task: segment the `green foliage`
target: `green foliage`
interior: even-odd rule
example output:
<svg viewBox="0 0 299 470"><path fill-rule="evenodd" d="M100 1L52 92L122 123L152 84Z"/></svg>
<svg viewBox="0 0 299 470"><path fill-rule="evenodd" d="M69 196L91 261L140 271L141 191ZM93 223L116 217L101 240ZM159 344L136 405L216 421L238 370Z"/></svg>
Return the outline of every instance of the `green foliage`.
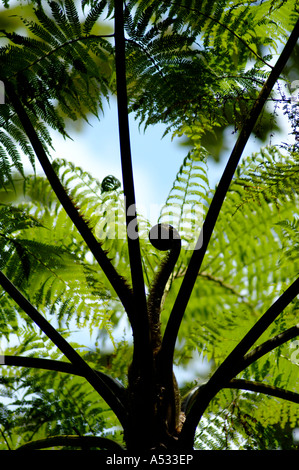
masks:
<svg viewBox="0 0 299 470"><path fill-rule="evenodd" d="M130 109L147 125L162 122L183 132L187 124L201 126L203 133L232 124L235 128L239 128L248 112L266 75L265 67L270 58L269 54L276 52L280 42L288 33L294 24L296 3L292 0L275 5L269 0L260 5L249 5L238 2L230 2L229 8L223 0L215 2L138 2L134 0L127 3L125 23L127 39L127 74ZM31 15L25 10L25 15L19 17L28 34L22 35L17 32L2 31L2 46L0 50L1 72L0 79L13 83L45 148L51 146L51 138L47 125L67 136L65 121L70 120L87 119L89 112L99 116L99 110L103 110L103 99L108 99L110 94L115 92L114 50L109 35L98 32L97 21L105 14L108 19L113 12L113 2L82 2L83 10L90 3L86 18L82 21L76 6L72 0L61 2L32 2L33 10ZM26 155L34 167L34 155L17 116L9 113L8 106L4 104L0 110L0 152L1 186L7 180L11 181L11 170L12 166L23 172L20 150ZM264 58L259 52L262 45L268 50ZM234 74L230 71L233 62ZM249 59L252 65L248 68Z"/></svg>
<svg viewBox="0 0 299 470"><path fill-rule="evenodd" d="M112 412L94 390L82 378L54 371L44 371L25 368L9 368L3 367L1 381L1 397L10 404L2 404L0 414L1 418L2 436L6 436L5 441L1 442L1 449L14 449L30 441L45 437L61 435L82 435L95 436L99 434L108 436L113 435L114 440L120 440L120 432L112 428L119 425ZM7 349L5 354L18 355L28 355L32 357L44 357L57 360L62 359L60 354L53 350L53 346L47 338L32 330L22 329L21 334L22 342L18 345ZM68 337L70 333L62 332L63 336ZM89 358L89 364L93 364Z"/></svg>
<svg viewBox="0 0 299 470"><path fill-rule="evenodd" d="M280 40L290 29L296 18L294 1L284 2L274 6L273 2L267 1L260 5L249 5L245 2L232 2L228 5L226 1L166 2L148 1L138 2L134 0L128 3L126 30L128 34L128 73L131 107L146 125L162 122L179 129L186 123L190 125L198 124L206 130L220 125L225 126L231 124L239 128L252 104L258 89L264 80L272 52L276 53ZM263 56L260 52L262 44L268 52ZM232 63L235 69L232 74Z"/></svg>
<svg viewBox="0 0 299 470"><path fill-rule="evenodd" d="M96 263L88 257L88 250L82 243L82 239L53 194L52 188L46 179L32 176L26 178L25 193L19 194L20 204L16 207L6 204L1 207L1 267L17 286L23 290L31 301L41 309L56 317L59 322L69 322L75 316L77 325L101 328L106 328L110 332L110 318L121 308L102 273L98 271ZM73 199L95 230L101 215L99 211L99 201L104 198L107 206L111 192L102 192L102 184L77 167L64 161L56 161L54 167L61 172L61 178ZM110 300L110 312L107 316L107 304ZM89 309L85 308L88 301ZM99 294L102 300L98 300ZM111 307L114 301L115 307Z"/></svg>
<svg viewBox="0 0 299 470"><path fill-rule="evenodd" d="M193 299L188 310L198 327L192 322L192 338L203 335L203 342L198 344L207 351L207 359L217 358L217 363L223 359L223 352L228 353L235 342L236 335L240 336L245 333L257 318L280 292L282 287L293 281L298 273L298 255L293 263L289 263L287 252L294 250L295 233L286 238L282 227L299 215L296 206L298 191L297 180L292 179L285 192L279 191L274 199L273 192L276 187L267 172L259 171L255 176L260 178L260 191L257 197L255 192L250 193L251 188L255 189L253 179L251 179L252 171L259 164L262 169L274 163L277 157L284 159L275 149L264 149L259 156L254 155L241 163L239 172L232 184L216 226L212 240L198 279L198 285L195 289ZM216 338L225 325L225 343L217 343ZM213 350L209 352L206 341L213 343ZM183 331L181 335L188 339L190 331ZM287 263L287 269L280 269ZM287 158L284 163L287 168L288 162ZM281 181L285 181L281 172ZM273 195L269 198L268 191Z"/></svg>
<svg viewBox="0 0 299 470"><path fill-rule="evenodd" d="M296 407L286 403L288 414L285 421L272 423L268 421L269 415L261 417L257 412L258 408L265 402L265 406L270 407L272 412L275 410L283 417L283 414L277 403L273 403L273 399L265 397L255 396L254 401L248 392L226 391L221 393L222 410L217 409L217 416L214 415L212 411L208 412L203 420L198 427L196 439L196 449L203 450L292 450L298 449L298 444L294 441L292 432L296 425L296 418L292 415L292 411L296 413Z"/></svg>
<svg viewBox="0 0 299 470"><path fill-rule="evenodd" d="M225 1L182 1L131 0L126 3L125 21L128 96L130 109L145 126L162 121L179 135L187 136L193 147L181 164L158 221L171 223L179 230L183 242L179 259L166 287L161 321L163 330L189 263L193 248L215 191L209 187L208 159L210 155L204 146L204 137L230 125L240 128L268 74L270 61L292 29L299 12L295 0L255 2ZM263 313L298 275L298 154L296 144L282 149L266 147L256 154L244 158L238 168L226 197L179 332L174 361L179 368L190 369L191 359L197 354L209 364L209 374L218 367ZM48 180L39 176L25 176L22 163L23 155L35 166L35 158L29 139L17 114L13 112L9 98L0 108L0 269L65 338L69 338L73 328L89 333L96 346L88 351L78 344L72 344L90 366L101 372L108 372L126 387L128 366L132 355L132 340L122 305L101 269L56 197ZM104 17L109 23L114 11L114 1L82 1L82 9L87 12L84 21L72 0L61 2L33 2L32 17L21 17L26 33L2 31L0 79L11 84L20 98L42 146L50 154L52 128L68 138L67 120L88 119L89 112L99 117L105 99L115 92L115 68L112 35L99 32L98 21ZM59 435L112 436L120 444L123 438L118 420L104 401L82 377L62 372L1 365L1 395L7 402L0 405L1 449L14 449L32 440ZM298 404L258 394L224 388L213 400L199 425L195 445L201 449L239 449L294 448L289 436L299 419ZM52 166L71 200L118 272L130 282L129 257L125 234L125 211L120 181L110 174L100 182L81 168L65 160L55 160ZM0 322L1 340L17 341L4 350L12 356L66 360L1 287L0 294ZM238 377L295 392L298 388L298 364L290 344L284 343L247 367ZM139 214L140 243L147 290L161 264L161 254L148 241L149 222ZM259 345L296 324L299 304L294 299L259 340ZM297 136L297 108L285 106L285 111Z"/></svg>
<svg viewBox="0 0 299 470"><path fill-rule="evenodd" d="M81 24L76 7L72 0L68 0L61 5L57 2L45 2L45 7L38 1L31 18L25 17L21 19L27 30L27 37L15 32L2 31L5 44L0 50L1 72L1 79L14 84L17 92L25 104L29 117L45 149L51 146L51 138L47 125L58 131L65 137L68 135L65 126L65 119L76 120L80 118L87 119L88 112L98 115L98 110L102 108L102 98L108 99L109 82L111 73L110 56L112 49L110 42L100 35L90 33L104 7L96 6L90 10L85 22ZM34 156L26 134L20 125L19 118L9 110L9 100L0 109L0 123L1 127L0 144L1 185L5 184L5 177L11 182L11 166L15 167L22 173L22 167L19 149L25 154L34 166ZM16 142L20 148L16 148Z"/></svg>
<svg viewBox="0 0 299 470"><path fill-rule="evenodd" d="M190 250L195 246L198 234L205 216L210 199L209 194L209 186L206 161L208 155L204 151L200 153L195 151L188 153L181 166L164 206L162 207L159 218L159 222L164 223L169 223L175 226L179 232L183 243L183 248Z"/></svg>
<svg viewBox="0 0 299 470"><path fill-rule="evenodd" d="M266 148L260 153L244 160L230 190L203 268L200 273L180 333L181 342L176 354L178 365L185 368L196 350L210 361L212 369L223 360L264 309L298 273L298 257L294 252L297 233L295 218L298 195L297 180L288 169L296 163L273 148ZM105 284L105 279L98 272L62 209L52 196L48 182L44 178L27 177L25 191L26 203L20 201L18 205L5 206L1 214L5 227L10 227L15 241L9 249L1 251L7 253L6 269L20 287L30 285L30 297L38 306L57 318L62 324L74 318L78 326L89 325L90 331L99 327L98 339L103 341L102 329L112 332L111 325L119 320L119 307ZM274 437L279 425L294 428L298 414L298 407L272 398L261 398L250 405L249 394L234 396L238 392L227 391L215 400L210 411L209 425L200 424L197 441L198 448L263 448L266 444L275 449L282 443ZM24 443L35 428L35 438L47 435L67 434L77 427L81 433L89 434L88 426L96 404L82 379L75 379L53 372L19 372L8 368L8 374L14 382L21 374L20 393L28 387L30 394L24 406L21 399L14 402L19 408L21 423L24 413L33 427L22 433ZM102 206L109 213L119 210L120 189L102 192L103 185L81 169L63 160L57 160L54 165L75 202L97 233L97 226L103 222ZM192 221L184 209L185 205L203 203L203 217L211 194L207 179L205 157L195 151L186 157L180 169L161 214L161 219L169 221L169 210L175 199L176 207L182 208L175 221L182 232ZM290 361L290 346L285 345L247 368L245 378L270 383L296 390L297 384L297 365ZM126 370L131 352L128 342L116 341L113 352L105 354L95 351L85 356L100 370L108 370L126 383ZM165 325L167 314L187 265L190 251L186 249L182 252L169 289L162 319ZM120 269L125 273L129 255L123 246L125 240L107 238L105 243ZM262 339L267 339L296 323L296 306L290 306ZM60 398L60 390L72 390L86 401L86 415L84 419ZM274 192L276 178L269 177L269 167L278 160L289 176L288 184L284 184L285 191ZM157 252L143 239L144 268L150 284L157 262ZM42 356L32 339L26 341L27 329L23 332L14 328L22 338L22 350L15 350L14 354L25 352L38 357ZM259 441L259 428L267 423L269 436ZM5 425L17 433L18 420L9 418ZM11 319L11 306L6 298L6 325ZM36 400L42 400L37 417L31 414L37 404ZM45 357L58 357L45 347ZM250 193L256 188L257 178L263 191ZM234 404L227 417L228 399ZM50 392L45 391L45 384L52 384ZM102 412L98 407L99 416L106 416ZM108 229L110 221L105 217ZM21 249L15 248L19 242ZM287 269L279 269L286 264Z"/></svg>

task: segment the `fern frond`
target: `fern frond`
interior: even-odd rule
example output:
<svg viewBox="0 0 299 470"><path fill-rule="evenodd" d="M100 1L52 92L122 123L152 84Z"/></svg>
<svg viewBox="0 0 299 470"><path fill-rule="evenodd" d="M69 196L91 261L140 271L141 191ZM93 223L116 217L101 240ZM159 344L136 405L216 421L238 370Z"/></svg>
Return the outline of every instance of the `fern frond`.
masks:
<svg viewBox="0 0 299 470"><path fill-rule="evenodd" d="M108 100L111 68L108 63L112 45L101 36L89 35L89 29L101 13L100 9L95 8L91 11L86 24L87 29L83 30L75 4L72 0L69 0L62 5L53 1L45 2L50 11L45 10L41 2L37 3L34 10L35 16L30 20L23 18L23 23L31 36L7 32L2 32L9 43L0 49L1 69L1 78L4 82L8 80L20 97L45 149L51 144L51 138L45 126L49 126L61 133L64 137L68 137L65 127L66 119L76 120L80 118L87 119L87 114L92 113L98 116L98 110L102 108L101 95ZM21 138L19 142L33 164L33 153L30 149L30 144L7 99L5 105L1 106L0 113L0 125L8 135L12 129L15 137ZM2 133L1 140L14 164L21 172L20 155L14 148L15 142L10 142ZM9 178L9 170L6 164L5 170Z"/></svg>
<svg viewBox="0 0 299 470"><path fill-rule="evenodd" d="M102 13L108 1L104 0L99 1L101 2L96 2L92 7L87 16L83 26L83 31L86 35L90 33L93 27L98 19Z"/></svg>
<svg viewBox="0 0 299 470"><path fill-rule="evenodd" d="M11 447L15 448L31 440L33 434L36 439L44 436L45 431L48 436L66 434L73 435L77 433L84 435L93 435L102 434L104 427L109 430L112 426L119 426L118 422L101 398L87 385L84 379L52 370L46 370L11 367L7 370L2 368L1 386L6 385L6 394L10 396L10 403L13 403L14 412L13 419L9 411L5 414L2 407L0 411L2 419L2 429L4 433L11 429L9 441ZM6 354L13 356L24 356L63 360L62 354L53 349L51 342L41 334L23 327L19 330L22 339L19 345L7 347ZM22 417L25 417L27 425L21 434L22 422ZM69 332L59 330L64 337L69 338ZM72 343L73 347L82 353L80 345ZM86 357L89 364L94 367L94 359ZM23 436L14 440L14 436ZM3 440L0 448L4 447ZM101 420L97 419L101 414ZM117 437L121 442L121 436Z"/></svg>
<svg viewBox="0 0 299 470"><path fill-rule="evenodd" d="M231 119L237 128L248 112L246 102L254 100L263 75L271 68L269 64L271 53L275 52L282 37L287 36L292 27L292 21L283 19L278 30L273 31L280 9L286 9L284 3L274 7L270 0L260 5L249 5L237 2L228 3L222 0L214 2L199 1L176 1L166 2L148 1L138 2L134 0L127 3L126 19L128 69L130 108L145 126L159 122L169 124L168 131L172 128L177 129L185 122L189 123L209 117L212 124ZM255 61L250 75L244 72L250 58ZM261 43L267 48L267 54L263 57L258 53ZM231 66L232 60L236 66L235 76L231 78ZM295 10L294 0L289 0L290 12ZM171 54L176 57L176 61L171 61ZM230 113L226 111L227 103L230 107Z"/></svg>
<svg viewBox="0 0 299 470"><path fill-rule="evenodd" d="M250 166L246 166L246 178L242 173L244 167L240 166L233 184L232 188L237 188L237 186L243 186L248 196L243 203L249 202L251 200L260 201L262 198L269 203L282 204L286 199L294 201L299 191L299 158L297 154L292 154L290 157L285 155L275 148L269 147L261 150L260 154L253 155L250 159Z"/></svg>
<svg viewBox="0 0 299 470"><path fill-rule="evenodd" d="M26 295L41 309L47 309L57 316L60 322L70 322L73 318L80 326L103 326L111 336L110 318L119 308L119 302L110 288L106 278L98 269L97 265L81 238L55 197L48 181L41 177L27 178L25 188L25 203L22 202L24 195L20 193L16 196L20 198L19 206L15 209L11 205L2 211L3 231L0 247L0 256L2 268L18 287L25 291L30 283L30 292ZM122 272L126 270L128 255L125 245L125 237L116 239L100 229L103 222L110 223L104 212L104 206L109 214L118 213L120 193L118 189L120 183L114 178L110 177L109 181L114 183L108 192L107 186L95 180L88 173L68 162L62 160L55 162L54 167L60 174L61 180L84 218L96 236L100 236L113 261ZM107 301L110 305L108 317L106 314Z"/></svg>
<svg viewBox="0 0 299 470"><path fill-rule="evenodd" d="M240 172L233 181L215 228L214 235L210 242L210 246L197 279L186 314L191 322L190 326L182 325L179 336L184 342L183 354L189 355L195 347L208 360L221 361L232 349L238 339L243 337L261 313L260 309L270 305L280 293L283 285L287 285L296 279L299 270L297 253L298 247L297 227L298 203L298 187L297 166L291 155L283 158L278 155L276 149L264 149L259 156L253 156L247 159L240 165ZM275 332L268 332L266 339L296 323L294 305L280 318L290 318L287 324L275 325ZM263 184L263 192L257 197L251 193L252 197L248 198L248 187L251 183L251 174ZM284 169L287 176L284 193L276 187L282 164L286 165ZM179 280L185 273L185 267L188 263L188 251L181 261L181 265L175 276ZM174 280L167 302L172 303L177 291ZM225 340L219 339L225 327ZM269 186L265 183L270 173ZM246 185L237 183L246 181Z"/></svg>
<svg viewBox="0 0 299 470"><path fill-rule="evenodd" d="M209 185L207 176L206 159L207 155L203 149L200 154L197 152L190 152L184 160L174 182L165 204L161 210L158 221L171 224L177 229L183 242L183 247L190 249L195 244L200 231L209 200Z"/></svg>
<svg viewBox="0 0 299 470"><path fill-rule="evenodd" d="M81 25L78 13L75 5L73 1L74 0L65 0L65 8L67 16L67 18L71 26L72 26L73 32L76 36L80 36L81 34Z"/></svg>

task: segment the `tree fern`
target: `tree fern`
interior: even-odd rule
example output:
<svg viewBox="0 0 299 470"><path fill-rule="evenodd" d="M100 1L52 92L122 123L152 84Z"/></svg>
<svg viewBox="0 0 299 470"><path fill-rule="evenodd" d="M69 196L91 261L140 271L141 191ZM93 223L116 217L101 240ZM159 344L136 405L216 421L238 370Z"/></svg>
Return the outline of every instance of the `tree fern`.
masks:
<svg viewBox="0 0 299 470"><path fill-rule="evenodd" d="M12 204L4 197L1 225L10 229L0 236L1 282L0 332L8 339L17 330L21 345L8 348L7 365L40 369L40 363L47 372L9 369L1 379L16 410L13 424L8 407L2 409L2 434L6 447L39 448L46 443L69 446L71 432L91 434L101 433L101 444L104 430L122 423L127 449L191 449L196 426L202 417L210 418L207 433L199 426L203 448L260 445L254 435L267 422L267 442L276 445L275 425L293 426L298 413L297 363L289 359L287 342L298 335L297 317L298 265L292 248L297 236L294 216L298 195L294 155L284 156L271 148L242 162L236 177L232 179L244 148L262 110L298 38L298 20L275 66L268 63L281 37L289 32L296 19L295 1L283 2L274 8L273 2L263 2L262 8L250 8L241 2L186 2L128 1L123 19L122 2L82 2L90 7L85 26L81 24L74 2L36 3L36 20L25 23L30 34L5 33L5 45L0 53L8 100L1 111L2 187L10 190L14 182L11 171L14 164L23 177L16 141L20 136L23 150L33 162L29 139L48 179L28 177L25 182L25 196ZM158 353L147 328L152 324L150 302L146 302L147 287L150 291L149 298L155 295L152 279L164 262L146 239L109 237L111 215L128 229L130 222L136 220L135 201L128 128L127 89L131 109L147 125L161 120L181 133L194 134L195 125L203 128L195 138L195 149L184 159L161 215L161 220L170 215L169 207L176 200L180 208L173 221L187 243L189 228L202 234L191 256L188 249L182 250L169 282L162 283L167 296L161 317L163 337ZM126 208L134 205L134 213L128 215L119 203L123 196L119 183L112 177L100 183L80 168L63 161L51 165L46 152L51 144L49 126L66 136L65 119L87 118L89 112L97 113L102 104L99 94L106 97L117 89L121 157ZM119 321L125 308L133 332L133 361L127 377L128 387L95 369L100 363L97 349L90 354L78 353L79 345L71 345L61 327L75 321L77 326L108 330ZM203 132L214 130L216 123L223 127L231 123L241 132L216 191L209 190L206 166L207 153L201 143ZM172 368L183 347L182 362L185 366L195 350L211 364L211 378L188 395L186 404L180 410ZM93 25L103 12L115 15L115 51L106 35L91 34ZM132 348L126 340L115 347L111 364L120 367L123 382L123 371ZM288 3L291 19L282 18L276 34L272 23L283 3ZM261 392L269 398L258 397L259 408L247 406L246 393L239 390ZM57 361L61 354L52 351L54 343L70 362ZM132 290L126 279L128 262L131 270ZM185 209L189 205L194 210L200 203L202 208L187 215ZM279 269L292 256L292 263L287 270ZM141 219L140 227L148 231L148 222ZM252 418L248 427L245 418L250 410ZM58 322L59 332L46 319ZM28 431L21 432L25 416ZM36 335L34 323L44 332ZM234 60L236 65L233 77L230 66ZM202 232L198 217L205 219ZM259 46L268 47L264 57ZM271 412L269 404L270 397L275 400ZM96 427L97 414L102 425ZM248 60L254 63L248 72ZM233 425L236 416L241 423ZM128 75L124 66L127 57ZM286 397L291 403L280 402Z"/></svg>
<svg viewBox="0 0 299 470"><path fill-rule="evenodd" d="M274 237L263 239L263 232L259 225L259 239L254 239L254 231L248 231L249 224L253 228L262 219L265 232L276 225L276 220L286 220L293 212L296 195L292 192L292 198L284 197L284 205L279 207L268 198L251 199L240 206L243 196L247 197L247 188L239 184L242 174L245 179L255 167L257 156L245 160L228 196L227 204L216 228L215 238L208 253L206 264L200 273L188 311L189 322L182 327L184 353L188 356L196 348L210 359L217 362L228 353L237 338L242 336L256 317L261 299L265 306L268 296L275 294L265 289L271 275L275 275L275 284L284 283L295 274L296 264L285 273L272 272L277 260L281 259L280 242L285 239L283 230L277 230ZM40 239L41 230L45 231L43 237L44 249L34 241L35 253L37 246L40 262L33 268L38 272L39 283L35 288L35 302L50 309L48 313L63 321L75 317L80 324L88 323L99 326L100 308L92 303L92 292L96 290L96 283L100 280L91 263L87 264L82 246L79 241L75 244L71 241L75 234L65 222L63 212L51 194L49 184L42 178L27 179L26 190L27 204L18 208L5 207L3 213L3 226L10 227L13 235L18 228L21 236L17 237L26 255L30 256L31 239ZM236 446L242 448L259 446L253 435L258 432L258 424L267 420L269 406L263 402L259 408L260 412L255 414L249 432L249 423L235 427L233 414L224 421L209 418L210 424L204 429L198 428L198 448L229 448ZM118 190L103 192L101 183L79 168L60 159L55 165L65 186L70 190L76 204L80 204L86 213L96 204L101 209L101 202L110 204L110 212L116 202L113 196ZM205 158L195 153L187 156L178 174L170 193L183 208L184 204L203 201L205 206L211 194L206 179ZM62 289L56 276L64 274L56 263L55 276L44 284L41 275L45 268L46 249L48 263L54 267L55 259L48 254L55 256L51 243L58 236L62 237L65 254L61 250L60 263L68 256L72 264L68 269L75 270L75 262L84 267L85 279L91 278L86 285L86 293L77 269L73 272L81 285L73 284L68 272L67 288L64 280ZM50 398L48 392L38 391L44 380L54 380L55 374L46 374L36 377L36 384L32 382L31 373L28 377L30 390L37 390L43 400L44 413L49 413L47 428L48 435L70 431L67 424L69 413L65 410L67 422L64 423L63 409L47 410L46 400ZM271 375L275 361L264 360L247 369L247 378L262 380ZM282 362L281 373L276 385L296 386L296 365L291 363L287 369ZM285 329L297 316L290 307L265 338ZM171 302L188 256L182 255L180 268L174 276L172 287L168 294L167 302ZM150 274L155 256L144 239L144 249L146 268ZM28 422L36 417L30 414L31 405L37 406L34 396L25 407L18 400L14 403L22 413L28 414ZM276 152L269 149L260 155L259 163L271 161L270 155L276 156ZM42 412L38 417L42 420L34 437L44 436L45 426ZM88 320L81 312L80 301L88 298ZM110 240L112 252L121 254L119 241ZM287 404L277 407L277 420L289 409ZM83 385L76 385L76 381L68 386L75 393L81 393ZM20 255L16 252L14 265L23 271ZM225 408L225 402L215 400L212 410ZM269 252L269 263L259 264L259 256L267 257ZM176 222L184 226L184 210ZM223 223L229 216L233 222L224 229ZM161 215L167 216L166 210L171 200L170 196ZM259 277L259 285L250 280L251 275ZM222 256L228 249L231 254L225 256L226 264L224 265ZM59 387L68 385L57 377ZM35 344L30 339L30 350L34 352ZM34 286L34 272L31 272L31 285ZM110 317L113 311L110 297L109 303ZM76 413L73 409L74 421L78 425ZM125 264L126 260L120 256L118 261ZM238 414L243 412L241 404L237 410ZM221 337L225 324L225 340ZM290 415L286 414L286 424L290 419ZM280 354L285 355L285 349L280 349ZM103 313L106 307L105 301L102 305ZM62 427L56 425L58 417ZM10 371L15 378L17 371ZM272 432L269 427L269 443ZM202 302L197 306L199 295ZM96 231L96 216L93 225ZM10 426L8 417L5 426ZM28 438L23 434L23 443ZM47 230L46 226L51 226L53 230ZM23 347L29 344L23 341ZM73 255L67 254L70 249ZM251 263L254 268L251 274ZM286 222L278 226L284 227ZM288 243L292 247L292 239ZM226 305L230 305L229 313ZM86 302L84 308L86 316ZM103 290L100 294L103 299Z"/></svg>

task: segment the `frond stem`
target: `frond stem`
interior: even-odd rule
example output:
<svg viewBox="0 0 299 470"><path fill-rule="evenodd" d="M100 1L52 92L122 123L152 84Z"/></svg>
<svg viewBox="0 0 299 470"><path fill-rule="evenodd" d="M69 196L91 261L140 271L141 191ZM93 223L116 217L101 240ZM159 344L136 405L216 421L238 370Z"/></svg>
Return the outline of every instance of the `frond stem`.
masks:
<svg viewBox="0 0 299 470"><path fill-rule="evenodd" d="M105 382L102 377L98 375L60 334L24 296L4 274L0 270L0 285L15 302L48 337L60 350L73 365L77 369L82 371L82 374L86 379L107 403L115 413L122 424L125 422L125 417L118 397Z"/></svg>
<svg viewBox="0 0 299 470"><path fill-rule="evenodd" d="M127 236L131 274L135 309L132 327L134 338L134 354L136 359L144 370L146 376L151 368L152 359L150 355L149 324L147 314L146 298L138 231L138 224L136 206L133 172L130 139L128 112L128 104L126 78L126 67L125 46L123 0L119 0L115 2L115 57L118 113L120 151L121 156L122 174L125 200L126 218Z"/></svg>
<svg viewBox="0 0 299 470"><path fill-rule="evenodd" d="M23 367L33 369L49 370L78 376L84 377L83 369L78 369L74 364L63 361L41 358L13 355L3 355L2 358L3 358L0 366L4 366ZM96 374L105 382L110 389L118 393L126 391L122 384L114 379L108 375L95 369L93 369Z"/></svg>
<svg viewBox="0 0 299 470"><path fill-rule="evenodd" d="M280 314L294 299L299 293L299 278L297 278L289 287L271 306L255 324L232 351L218 368L204 387L200 391L183 426L180 438L183 442L192 442L197 425L201 418L204 411L214 396L224 387L229 383L229 381L243 369L241 365L245 354Z"/></svg>
<svg viewBox="0 0 299 470"><path fill-rule="evenodd" d="M223 387L228 388L246 390L264 394L293 402L299 404L299 393L294 392L290 391L274 386L257 382L240 379L232 379L228 384Z"/></svg>
<svg viewBox="0 0 299 470"><path fill-rule="evenodd" d="M252 132L265 103L291 54L297 42L299 35L299 20L298 20L282 52L263 87L251 111L240 132L239 136L230 156L213 198L196 245L194 250L184 278L169 318L163 338L161 354L167 370L172 363L176 339L184 313L188 303L210 240L224 200L244 149Z"/></svg>
<svg viewBox="0 0 299 470"><path fill-rule="evenodd" d="M7 446L8 450L12 450L8 441L3 430L1 428L1 434Z"/></svg>
<svg viewBox="0 0 299 470"><path fill-rule="evenodd" d="M100 243L97 241L88 225L75 206L61 183L50 162L35 130L29 118L25 109L10 83L6 81L5 89L29 139L37 157L45 173L54 192L68 215L76 227L110 282L127 312L129 317L132 309L132 294L124 279L119 275L103 250Z"/></svg>
<svg viewBox="0 0 299 470"><path fill-rule="evenodd" d="M80 447L96 447L114 452L118 452L126 450L122 446L111 440L107 438L95 436L60 435L54 436L48 438L31 441L17 448L16 450L33 450L44 449L52 447L61 446Z"/></svg>
<svg viewBox="0 0 299 470"><path fill-rule="evenodd" d="M134 428L135 435L142 434L144 442L150 442L154 416L153 371L153 353L150 340L151 335L148 314L138 230L138 225L131 152L130 139L126 74L126 62L124 28L124 9L123 0L116 0L114 4L115 22L115 56L117 99L119 138L123 185L125 200L127 239L135 310L134 311L132 328L134 345L132 363L128 372L129 380L133 387L137 379L138 385L139 402L134 404L134 417L131 424Z"/></svg>

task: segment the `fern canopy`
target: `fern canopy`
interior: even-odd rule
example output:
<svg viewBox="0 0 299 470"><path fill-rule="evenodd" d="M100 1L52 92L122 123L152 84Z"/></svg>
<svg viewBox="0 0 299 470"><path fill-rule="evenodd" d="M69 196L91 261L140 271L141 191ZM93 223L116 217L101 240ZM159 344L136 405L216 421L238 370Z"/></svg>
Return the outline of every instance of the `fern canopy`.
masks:
<svg viewBox="0 0 299 470"><path fill-rule="evenodd" d="M128 97L130 109L145 126L161 122L167 124L167 129L185 133L186 126L199 126L204 133L231 125L239 129L269 71L271 55L276 53L281 43L289 33L296 19L296 2L292 0L275 5L270 0L254 6L241 2L226 2L222 0L214 2L138 2L134 0L126 3L125 16ZM90 112L99 117L104 103L116 91L112 19L113 15L113 1L82 2L83 14L73 0L63 2L45 1L33 1L31 13L20 7L17 11L24 34L2 30L0 54L1 67L0 80L13 84L45 148L51 148L51 127L68 138L66 123L82 119L87 120ZM34 167L34 154L17 116L9 112L9 98L0 109L0 158L2 185L11 180L11 170L15 167L22 175L23 169L21 155L25 154ZM256 132L268 132L267 113ZM261 56L260 47L268 52ZM3 4L8 9L8 1Z"/></svg>

